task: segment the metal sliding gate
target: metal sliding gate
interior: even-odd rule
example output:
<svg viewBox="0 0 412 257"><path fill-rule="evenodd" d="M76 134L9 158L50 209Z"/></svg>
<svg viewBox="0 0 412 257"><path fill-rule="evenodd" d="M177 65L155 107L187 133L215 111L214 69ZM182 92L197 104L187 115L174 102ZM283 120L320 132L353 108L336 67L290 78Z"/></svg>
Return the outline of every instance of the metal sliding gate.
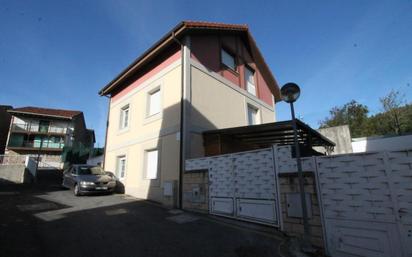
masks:
<svg viewBox="0 0 412 257"><path fill-rule="evenodd" d="M278 180L275 168L272 148L253 151L209 157L209 209L210 213L234 218L244 220L267 224L274 226L279 226L279 201Z"/></svg>
<svg viewBox="0 0 412 257"><path fill-rule="evenodd" d="M318 185L322 209L327 247L329 254L334 257L350 257L354 256L375 257L412 257L412 151L387 152L352 154L316 158L317 168Z"/></svg>

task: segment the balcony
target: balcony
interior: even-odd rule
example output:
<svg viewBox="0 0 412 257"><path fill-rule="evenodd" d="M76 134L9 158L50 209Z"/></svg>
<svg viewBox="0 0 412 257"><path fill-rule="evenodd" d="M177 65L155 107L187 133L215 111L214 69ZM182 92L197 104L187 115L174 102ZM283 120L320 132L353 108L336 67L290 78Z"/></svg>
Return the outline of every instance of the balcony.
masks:
<svg viewBox="0 0 412 257"><path fill-rule="evenodd" d="M66 134L67 130L67 127L58 126L54 125L40 125L36 123L13 123L11 129L12 132L23 133L45 134Z"/></svg>
<svg viewBox="0 0 412 257"><path fill-rule="evenodd" d="M33 139L25 140L21 140L24 138L16 136L12 136L8 145L8 149L13 150L33 150L56 151L61 151L65 145L64 142L63 138L56 137L42 138L42 139L37 136Z"/></svg>

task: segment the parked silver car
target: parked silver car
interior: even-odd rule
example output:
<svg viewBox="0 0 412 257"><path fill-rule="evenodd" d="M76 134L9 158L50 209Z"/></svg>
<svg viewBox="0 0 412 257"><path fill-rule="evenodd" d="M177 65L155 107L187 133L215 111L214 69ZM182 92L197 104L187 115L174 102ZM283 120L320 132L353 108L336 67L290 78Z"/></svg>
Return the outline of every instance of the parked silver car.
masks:
<svg viewBox="0 0 412 257"><path fill-rule="evenodd" d="M113 192L116 187L116 178L113 173L104 171L100 166L86 165L73 165L68 169L64 172L62 186L66 188L73 189L74 195L78 196L89 193L98 192Z"/></svg>

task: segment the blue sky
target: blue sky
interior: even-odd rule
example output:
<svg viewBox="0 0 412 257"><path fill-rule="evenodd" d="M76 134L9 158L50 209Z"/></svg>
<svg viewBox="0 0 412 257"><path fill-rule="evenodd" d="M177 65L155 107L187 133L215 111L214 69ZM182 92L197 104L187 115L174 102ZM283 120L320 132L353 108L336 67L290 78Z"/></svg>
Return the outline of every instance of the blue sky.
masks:
<svg viewBox="0 0 412 257"><path fill-rule="evenodd" d="M135 0L63 1L28 1L0 0L0 104L9 104L18 107L27 105L82 110L85 114L87 126L96 130L98 145L104 145L105 124L107 109L107 99L98 96L97 91L181 20L198 20L248 24L260 48L280 85L290 81L297 82L301 86L302 94L296 105L297 115L312 126L318 127L318 122L327 116L331 107L343 104L353 99L369 106L372 113L380 111L379 99L393 89L405 93L407 102L412 100L412 0L398 1L359 0L349 1L209 1L139 1ZM289 119L289 110L286 104L278 103L277 108L277 120Z"/></svg>

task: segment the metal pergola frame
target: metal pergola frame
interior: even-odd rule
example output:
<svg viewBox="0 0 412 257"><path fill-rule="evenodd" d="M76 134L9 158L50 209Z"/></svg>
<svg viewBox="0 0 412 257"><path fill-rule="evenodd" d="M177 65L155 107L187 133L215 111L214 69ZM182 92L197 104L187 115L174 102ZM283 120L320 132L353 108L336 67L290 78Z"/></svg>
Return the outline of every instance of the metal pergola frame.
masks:
<svg viewBox="0 0 412 257"><path fill-rule="evenodd" d="M256 145L260 147L267 147L275 144L282 145L294 145L294 134L292 120L287 121L283 121L263 124L229 128L223 129L204 131L203 135L207 137L212 135L229 136L234 139L247 144ZM320 146L331 149L336 144L303 122L297 119L296 121L297 125L298 139L299 144L311 147Z"/></svg>

